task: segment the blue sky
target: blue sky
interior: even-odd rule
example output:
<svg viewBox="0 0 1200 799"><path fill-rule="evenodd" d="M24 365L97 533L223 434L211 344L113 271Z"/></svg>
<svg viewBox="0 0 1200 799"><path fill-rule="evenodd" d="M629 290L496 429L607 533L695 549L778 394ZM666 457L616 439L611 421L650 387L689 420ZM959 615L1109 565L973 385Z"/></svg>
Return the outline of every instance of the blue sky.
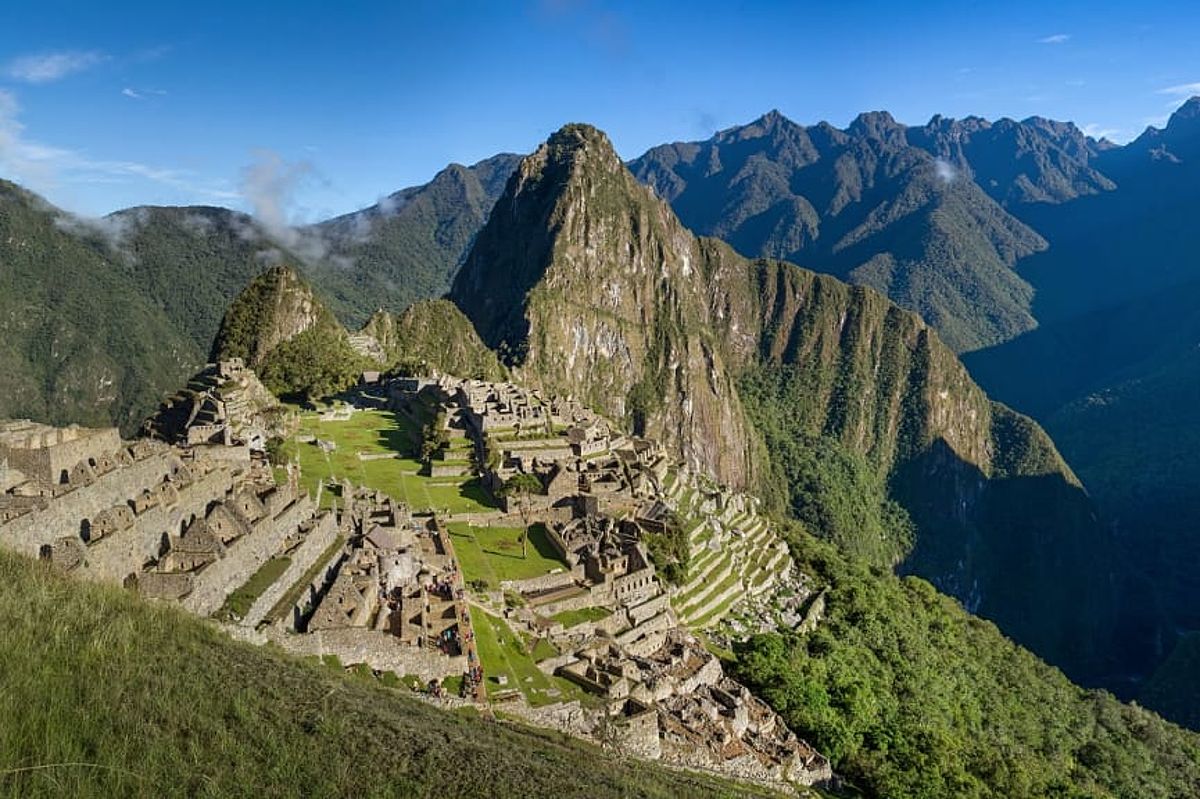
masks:
<svg viewBox="0 0 1200 799"><path fill-rule="evenodd" d="M838 2L812 3L538 0L527 2L252 3L95 3L11 0L0 7L0 175L32 188L66 209L92 216L136 204L219 204L304 222L362 207L401 187L425 182L448 162L471 163L500 151L528 152L565 121L590 121L608 132L622 156L631 159L658 142L709 137L717 129L750 121L773 107L802 124L826 120L842 127L861 111L888 109L903 123L921 124L934 114L1059 118L1121 141L1134 137L1200 88L1194 31L1200 30L1200 4L1075 2Z"/></svg>

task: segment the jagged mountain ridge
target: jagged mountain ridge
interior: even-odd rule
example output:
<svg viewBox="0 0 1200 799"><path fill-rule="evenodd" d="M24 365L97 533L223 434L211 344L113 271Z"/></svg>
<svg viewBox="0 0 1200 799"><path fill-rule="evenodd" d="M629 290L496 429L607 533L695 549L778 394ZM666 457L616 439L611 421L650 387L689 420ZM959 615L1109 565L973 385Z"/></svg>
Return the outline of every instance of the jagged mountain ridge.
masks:
<svg viewBox="0 0 1200 799"><path fill-rule="evenodd" d="M1018 260L1046 248L1042 237L1002 207L1037 201L1060 201L1113 188L1113 184L1090 164L1101 148L1072 125L1034 118L1027 121L935 118L924 127L905 127L884 111L859 115L844 132L826 123L804 128L775 111L750 124L723 130L707 141L659 145L629 164L635 175L668 200L686 225L700 234L722 237L745 255L781 258L880 290L899 304L923 315L957 351L972 350L1005 340L1037 326L1031 311L1032 289L1013 269Z"/></svg>
<svg viewBox="0 0 1200 799"><path fill-rule="evenodd" d="M794 408L792 433L832 437L898 483L896 493L924 529L909 565L998 621L1011 634L1070 669L1099 668L1091 659L1107 613L1103 597L1087 600L1089 622L1076 617L1029 623L1038 598L1105 577L1105 537L1073 475L1036 423L989 402L952 353L918 316L901 310L877 293L778 262L746 260L721 241L694 237L666 204L633 179L603 134L585 125L569 125L521 163L456 279L451 297L523 380L551 391L574 394L613 417L668 443L684 461L738 488L766 478L773 465L744 408L737 381L752 370L790 371L808 403ZM1028 543L1031 567L1016 579L985 554ZM1059 510L1040 510L1068 528L1062 531L1007 503L1020 500L1024 484Z"/></svg>

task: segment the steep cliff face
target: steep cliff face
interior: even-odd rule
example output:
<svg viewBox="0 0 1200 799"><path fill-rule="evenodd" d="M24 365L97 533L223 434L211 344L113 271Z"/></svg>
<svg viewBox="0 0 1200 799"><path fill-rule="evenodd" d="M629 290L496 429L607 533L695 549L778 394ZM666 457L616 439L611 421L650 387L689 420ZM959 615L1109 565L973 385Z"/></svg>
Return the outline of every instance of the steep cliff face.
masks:
<svg viewBox="0 0 1200 799"><path fill-rule="evenodd" d="M1089 588L1107 580L1109 544L1074 476L1037 424L987 399L952 352L925 322L867 287L853 287L779 261L750 261L717 240L697 238L683 228L668 206L632 178L600 131L573 124L560 131L519 166L453 286L451 297L526 382L574 395L665 441L692 465L736 487L759 490L769 481L782 481L795 509L801 475L780 454L796 441L830 441L865 461L917 524L916 544L900 568L928 577L1073 674L1092 677L1104 669L1096 650L1111 614L1110 600ZM738 384L754 379L753 407L746 405Z"/></svg>
<svg viewBox="0 0 1200 799"><path fill-rule="evenodd" d="M457 278L450 296L475 324L485 342L507 358L526 382L577 396L613 417L627 420L631 429L662 439L686 462L736 486L746 487L750 476L749 435L722 342L717 341L706 273L714 267L714 251L735 259L726 248L704 247L682 227L669 208L636 183L603 134L586 125L565 126L518 167Z"/></svg>

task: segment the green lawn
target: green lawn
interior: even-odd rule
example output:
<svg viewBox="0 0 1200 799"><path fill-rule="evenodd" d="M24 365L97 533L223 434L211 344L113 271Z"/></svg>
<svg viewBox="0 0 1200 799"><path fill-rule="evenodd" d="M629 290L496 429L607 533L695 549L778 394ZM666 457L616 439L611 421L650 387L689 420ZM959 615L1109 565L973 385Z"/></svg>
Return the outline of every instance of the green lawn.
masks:
<svg viewBox="0 0 1200 799"><path fill-rule="evenodd" d="M218 619L229 620L243 618L260 596L283 575L292 562L288 557L276 557L269 560L242 586L231 593L227 598L223 606L214 614Z"/></svg>
<svg viewBox="0 0 1200 799"><path fill-rule="evenodd" d="M505 621L473 606L470 611L478 652L485 675L485 682L489 694L511 689L519 690L530 705L537 706L583 698L583 691L570 682L555 676L549 676L538 670L533 654L529 651L531 641L514 632ZM507 676L507 685L500 686L493 677L502 674ZM532 652L549 656L535 644ZM558 695L549 693L556 688Z"/></svg>
<svg viewBox="0 0 1200 799"><path fill-rule="evenodd" d="M598 621L611 615L611 611L598 607L589 607L575 610L564 611L551 617L555 621L563 624L564 628L569 628L581 623Z"/></svg>
<svg viewBox="0 0 1200 799"><path fill-rule="evenodd" d="M333 442L338 446L333 453L325 453L314 442L300 443L293 438L284 448L285 457L298 459L301 467L301 482L315 496L318 483L324 479L327 484L321 498L322 507L330 507L337 497L328 489L328 482L342 479L383 491L418 512L433 510L454 513L486 512L495 508L494 504L475 478L432 478L419 474L423 464L415 457L420 434L419 426L406 416L392 411L367 410L357 412L347 421L321 422L315 412L301 415L298 432ZM392 458L363 461L358 456L359 452L370 454L394 454Z"/></svg>
<svg viewBox="0 0 1200 799"><path fill-rule="evenodd" d="M484 580L492 587L498 588L502 580L517 580L540 576L557 569L565 570L566 566L558 557L549 540L548 535L543 525L535 524L530 527L527 557L522 557L521 529L508 527L477 527L462 523L452 523L448 525L463 573L467 581Z"/></svg>

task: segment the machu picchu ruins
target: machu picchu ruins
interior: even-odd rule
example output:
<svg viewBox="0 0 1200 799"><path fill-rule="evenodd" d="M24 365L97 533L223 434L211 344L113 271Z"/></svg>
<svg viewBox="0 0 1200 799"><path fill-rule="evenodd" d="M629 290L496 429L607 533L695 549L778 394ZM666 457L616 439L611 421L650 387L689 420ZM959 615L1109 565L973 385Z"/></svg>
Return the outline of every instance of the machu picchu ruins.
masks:
<svg viewBox="0 0 1200 799"><path fill-rule="evenodd" d="M270 403L252 371L237 361L209 365L144 424L141 438L123 442L115 429L54 428L23 421L5 422L0 436L0 543L82 578L120 584L148 599L171 602L218 625L237 638L397 677L435 702L491 704L532 723L560 728L635 756L777 786L822 784L832 778L827 760L788 730L776 714L728 675L697 634L706 630L723 640L753 626L752 618L802 607L811 593L754 498L724 488L674 462L659 442L629 435L579 402L516 385L437 375L424 378L371 376L339 403L310 411Z"/></svg>

